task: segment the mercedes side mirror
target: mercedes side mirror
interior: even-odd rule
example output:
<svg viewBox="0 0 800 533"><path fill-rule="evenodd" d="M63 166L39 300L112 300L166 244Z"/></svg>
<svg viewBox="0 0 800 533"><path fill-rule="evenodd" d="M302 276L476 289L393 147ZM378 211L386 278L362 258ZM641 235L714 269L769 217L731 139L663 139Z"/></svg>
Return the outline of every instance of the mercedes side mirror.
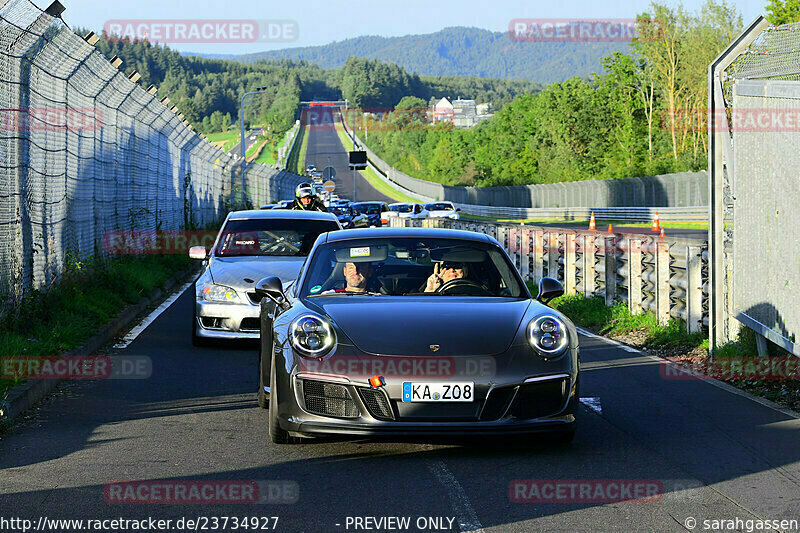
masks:
<svg viewBox="0 0 800 533"><path fill-rule="evenodd" d="M201 246L194 246L189 249L189 258L197 260L206 260L208 253L205 247Z"/></svg>
<svg viewBox="0 0 800 533"><path fill-rule="evenodd" d="M563 285L556 279L548 277L544 277L540 280L537 300L546 305L552 300L564 294Z"/></svg>

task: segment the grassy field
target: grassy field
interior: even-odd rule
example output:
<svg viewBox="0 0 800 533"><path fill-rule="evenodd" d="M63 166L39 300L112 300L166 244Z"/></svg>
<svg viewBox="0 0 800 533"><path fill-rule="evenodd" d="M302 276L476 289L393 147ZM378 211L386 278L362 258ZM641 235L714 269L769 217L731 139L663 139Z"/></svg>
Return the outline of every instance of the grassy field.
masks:
<svg viewBox="0 0 800 533"><path fill-rule="evenodd" d="M224 143L221 147L223 151L228 151L234 147L240 140L240 130L231 130L226 132L207 134L206 136L211 143Z"/></svg>
<svg viewBox="0 0 800 533"><path fill-rule="evenodd" d="M263 148L261 152L254 162L259 163L271 165L276 163L276 160L273 156L270 144ZM276 147L276 151L285 145L286 139L285 134Z"/></svg>
<svg viewBox="0 0 800 533"><path fill-rule="evenodd" d="M360 171L361 176L365 178L377 191L393 199L398 202L407 202L416 203L416 200L389 185L375 173L376 172L369 167L363 171ZM337 133L344 147L350 146L352 142L347 136L342 127L338 122L336 126Z"/></svg>
<svg viewBox="0 0 800 533"><path fill-rule="evenodd" d="M71 265L60 282L47 291L32 291L17 309L0 318L0 368L3 356L38 355L56 355L73 349L81 345L95 334L101 326L113 319L125 306L138 302L180 271L191 267L191 260L184 254L174 255L126 256L109 259L103 262L87 261ZM6 390L17 381L6 379L0 381L0 400Z"/></svg>

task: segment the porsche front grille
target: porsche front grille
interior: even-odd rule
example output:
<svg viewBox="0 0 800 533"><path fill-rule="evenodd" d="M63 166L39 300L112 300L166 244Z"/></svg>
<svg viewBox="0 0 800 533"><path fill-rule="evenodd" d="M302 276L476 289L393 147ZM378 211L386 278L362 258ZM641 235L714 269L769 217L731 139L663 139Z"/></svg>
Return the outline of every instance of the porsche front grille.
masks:
<svg viewBox="0 0 800 533"><path fill-rule="evenodd" d="M359 416L359 411L347 388L343 385L311 380L303 380L302 382L305 407L308 412L324 416L338 417L343 418L353 418Z"/></svg>
<svg viewBox="0 0 800 533"><path fill-rule="evenodd" d="M394 418L390 404L385 394L379 389L357 388L360 396L371 416L377 419L384 420L393 420Z"/></svg>

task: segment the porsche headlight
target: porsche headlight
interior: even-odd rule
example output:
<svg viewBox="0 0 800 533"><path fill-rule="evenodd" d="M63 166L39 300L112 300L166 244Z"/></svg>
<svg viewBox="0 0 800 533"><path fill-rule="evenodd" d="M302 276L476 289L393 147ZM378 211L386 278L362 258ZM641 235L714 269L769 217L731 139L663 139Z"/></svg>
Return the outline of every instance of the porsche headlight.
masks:
<svg viewBox="0 0 800 533"><path fill-rule="evenodd" d="M329 322L318 316L314 315L304 315L292 321L289 332L293 347L304 357L316 358L320 358L328 354L332 350L336 343L336 337L333 328Z"/></svg>
<svg viewBox="0 0 800 533"><path fill-rule="evenodd" d="M542 357L549 358L556 357L562 354L569 344L567 329L563 321L556 317L551 315L544 315L533 320L528 324L527 331L527 338L529 343Z"/></svg>
<svg viewBox="0 0 800 533"><path fill-rule="evenodd" d="M213 284L203 284L197 298L212 302L233 303L239 303L240 301L238 294L234 289L225 286Z"/></svg>

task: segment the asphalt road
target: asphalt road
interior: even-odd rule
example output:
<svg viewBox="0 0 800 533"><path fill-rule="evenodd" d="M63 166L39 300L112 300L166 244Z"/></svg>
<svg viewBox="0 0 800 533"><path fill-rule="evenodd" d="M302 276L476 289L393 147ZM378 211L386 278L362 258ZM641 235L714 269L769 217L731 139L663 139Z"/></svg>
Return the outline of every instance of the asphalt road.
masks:
<svg viewBox="0 0 800 533"><path fill-rule="evenodd" d="M324 109L304 116L309 117L309 139L306 153L305 166L315 165L320 172L330 165L335 169L336 173L334 180L336 187L334 191L339 197L359 201L381 201L392 204L396 201L379 192L364 178L356 172L355 192L354 196L353 171L349 169L348 151L352 150L352 146L344 148L335 130L332 113L334 109Z"/></svg>
<svg viewBox="0 0 800 533"><path fill-rule="evenodd" d="M256 406L257 352L252 344L192 348L189 327L193 294L187 290L127 347L107 352L150 357L153 367L150 379L75 381L65 384L9 437L0 440L0 531L22 531L2 519L73 519L154 518L174 521L202 517L279 517L276 531L334 532L339 531L685 531L688 517L697 520L696 530L703 530L703 520L800 519L800 449L797 445L799 418L701 380L664 380L659 363L641 352L627 351L600 338L582 336L581 405L578 434L568 448L514 438L474 441L318 440L290 446L272 445L267 434L268 412ZM136 505L106 502L106 484L137 480L222 481L229 480L282 481L297 489L297 503ZM514 480L581 480L593 487L612 479L628 485L636 480L659 489L652 501L596 501L596 487L585 501L563 501L570 489L549 493L541 481L541 495L559 498L551 503L515 502L512 497L530 497L534 492L516 492ZM411 517L408 528L355 528L355 518ZM438 528L416 520L444 516L444 527ZM63 525L40 530L75 531Z"/></svg>

